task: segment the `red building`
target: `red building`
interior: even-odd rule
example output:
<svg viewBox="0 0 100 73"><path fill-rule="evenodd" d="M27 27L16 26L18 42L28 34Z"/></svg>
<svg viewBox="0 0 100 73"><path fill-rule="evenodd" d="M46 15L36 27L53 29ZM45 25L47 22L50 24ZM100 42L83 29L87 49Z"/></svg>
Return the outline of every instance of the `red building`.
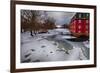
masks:
<svg viewBox="0 0 100 73"><path fill-rule="evenodd" d="M89 13L76 13L75 15L71 20L69 27L70 31L73 35L77 37L84 36L89 36Z"/></svg>

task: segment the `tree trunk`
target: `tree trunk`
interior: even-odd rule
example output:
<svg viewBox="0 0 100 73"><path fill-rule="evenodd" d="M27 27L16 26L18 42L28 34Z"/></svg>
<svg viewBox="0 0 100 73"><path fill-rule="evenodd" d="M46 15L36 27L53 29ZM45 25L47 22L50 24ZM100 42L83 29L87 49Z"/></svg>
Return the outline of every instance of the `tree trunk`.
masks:
<svg viewBox="0 0 100 73"><path fill-rule="evenodd" d="M34 30L34 34L36 35L36 30Z"/></svg>
<svg viewBox="0 0 100 73"><path fill-rule="evenodd" d="M32 30L31 29L30 34L32 37L33 35Z"/></svg>

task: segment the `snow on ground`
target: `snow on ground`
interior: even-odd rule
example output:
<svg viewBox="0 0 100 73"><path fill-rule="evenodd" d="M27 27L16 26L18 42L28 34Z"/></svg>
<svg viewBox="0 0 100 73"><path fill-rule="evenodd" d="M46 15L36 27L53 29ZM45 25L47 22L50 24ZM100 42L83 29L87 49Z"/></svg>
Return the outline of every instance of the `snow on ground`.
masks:
<svg viewBox="0 0 100 73"><path fill-rule="evenodd" d="M50 30L47 32L54 34L59 34L60 33L65 34L69 34L71 32L67 29L59 28L51 30Z"/></svg>
<svg viewBox="0 0 100 73"><path fill-rule="evenodd" d="M84 41L83 43L85 47L89 48L90 46L89 45L89 41Z"/></svg>
<svg viewBox="0 0 100 73"><path fill-rule="evenodd" d="M37 34L36 36L31 37L29 32L21 33L21 62L42 62L55 61L59 61L74 60L84 60L88 59L88 51L87 53L82 43L72 42L68 41L61 37L65 37L66 36L62 36L58 34L54 35L56 34L52 34L56 32L51 31L53 32L41 34ZM56 36L52 38L49 38L53 36Z"/></svg>

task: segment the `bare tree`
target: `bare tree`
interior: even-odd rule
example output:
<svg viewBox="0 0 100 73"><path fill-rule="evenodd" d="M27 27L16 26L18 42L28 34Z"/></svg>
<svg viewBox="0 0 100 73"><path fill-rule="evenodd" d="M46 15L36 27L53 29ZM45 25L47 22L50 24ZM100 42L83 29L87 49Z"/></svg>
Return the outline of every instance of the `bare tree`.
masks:
<svg viewBox="0 0 100 73"><path fill-rule="evenodd" d="M38 19L40 15L40 12L39 14L40 11L31 11L32 15L32 17L30 27L30 31L32 36L33 36L32 31L33 31L35 35L38 33L40 24L39 23Z"/></svg>
<svg viewBox="0 0 100 73"><path fill-rule="evenodd" d="M39 11L27 10L21 10L21 33L23 29L25 32L25 30L28 31L26 30L30 31L30 35L33 36L32 30L33 31L35 35L39 29L39 26L37 18L39 15Z"/></svg>
<svg viewBox="0 0 100 73"><path fill-rule="evenodd" d="M24 30L24 32L28 30L29 30L29 26L31 19L31 12L28 10L21 10L21 32L23 32Z"/></svg>
<svg viewBox="0 0 100 73"><path fill-rule="evenodd" d="M54 18L48 17L46 13L46 11L42 11L30 10L21 10L21 33L23 29L25 33L25 31L30 31L30 34L32 37L34 32L35 36L40 30L44 30L53 29L55 28L55 22Z"/></svg>
<svg viewBox="0 0 100 73"><path fill-rule="evenodd" d="M48 18L45 22L45 28L48 29L54 29L56 27L55 24L55 20L52 18L48 17Z"/></svg>

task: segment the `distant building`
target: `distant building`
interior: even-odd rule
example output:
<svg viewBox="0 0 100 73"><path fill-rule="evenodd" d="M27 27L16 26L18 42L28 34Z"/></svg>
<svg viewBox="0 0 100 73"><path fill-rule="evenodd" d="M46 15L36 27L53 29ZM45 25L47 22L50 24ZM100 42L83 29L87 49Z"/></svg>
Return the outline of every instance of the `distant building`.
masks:
<svg viewBox="0 0 100 73"><path fill-rule="evenodd" d="M70 31L73 35L77 37L84 36L89 36L89 23L90 25L89 21L89 17L90 17L89 13L76 13L75 15L71 20L69 27Z"/></svg>

